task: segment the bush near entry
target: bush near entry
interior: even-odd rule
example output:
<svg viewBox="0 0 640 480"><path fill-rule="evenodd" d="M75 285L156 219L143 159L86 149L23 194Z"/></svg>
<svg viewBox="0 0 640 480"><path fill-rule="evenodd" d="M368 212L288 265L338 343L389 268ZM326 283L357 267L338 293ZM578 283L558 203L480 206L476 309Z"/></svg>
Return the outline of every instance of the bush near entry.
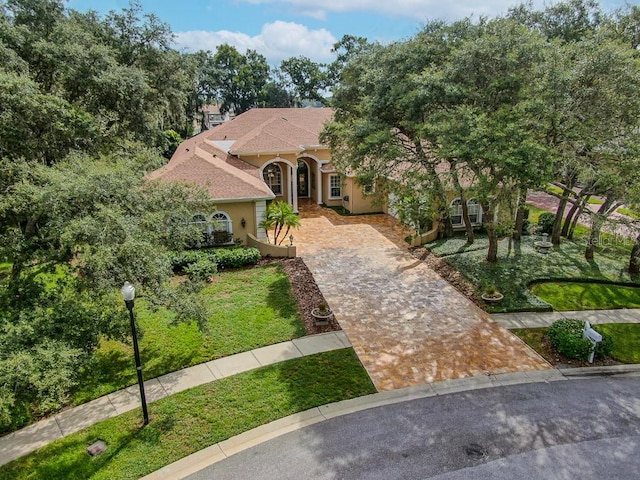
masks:
<svg viewBox="0 0 640 480"><path fill-rule="evenodd" d="M222 270L226 268L238 268L243 266L256 265L261 258L261 253L255 248L244 248L218 248L194 250L188 250L177 252L172 256L172 266L175 271L188 271L192 265L200 261L203 263L212 262L216 265L218 270Z"/></svg>
<svg viewBox="0 0 640 480"><path fill-rule="evenodd" d="M584 321L574 319L558 320L552 324L547 333L549 339L553 348L560 354L569 359L584 361L588 360L592 347L592 343L584 337ZM603 340L597 344L595 352L596 356L602 358L610 355L612 348L612 343L611 339L603 335Z"/></svg>

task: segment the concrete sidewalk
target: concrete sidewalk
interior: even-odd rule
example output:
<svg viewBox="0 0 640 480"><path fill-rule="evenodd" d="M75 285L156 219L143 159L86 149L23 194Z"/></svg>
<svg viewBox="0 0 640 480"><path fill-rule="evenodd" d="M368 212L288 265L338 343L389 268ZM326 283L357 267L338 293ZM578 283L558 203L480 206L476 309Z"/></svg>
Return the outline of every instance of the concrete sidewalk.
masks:
<svg viewBox="0 0 640 480"><path fill-rule="evenodd" d="M299 357L350 347L350 343L343 331L339 331L304 337L211 361L145 381L146 398L149 403L179 392L220 379L264 366ZM0 466L63 437L102 421L140 407L139 388L137 384L125 389L111 393L82 405L61 412L46 419L0 438Z"/></svg>
<svg viewBox="0 0 640 480"><path fill-rule="evenodd" d="M549 326L555 321L563 319L571 319L588 320L591 324L614 323L640 323L640 309L615 309L611 310L596 310L553 312L525 312L494 314L490 317L501 326L508 329L545 327Z"/></svg>
<svg viewBox="0 0 640 480"><path fill-rule="evenodd" d="M531 383L545 383L563 381L574 381L596 375L611 376L640 376L640 365L620 365L612 367L594 367L517 372L466 378L425 384L387 391L321 406L283 418L238 435L194 453L162 468L142 478L142 480L178 480L183 479L211 465L240 452L290 432L334 418L369 409L417 399L489 388Z"/></svg>

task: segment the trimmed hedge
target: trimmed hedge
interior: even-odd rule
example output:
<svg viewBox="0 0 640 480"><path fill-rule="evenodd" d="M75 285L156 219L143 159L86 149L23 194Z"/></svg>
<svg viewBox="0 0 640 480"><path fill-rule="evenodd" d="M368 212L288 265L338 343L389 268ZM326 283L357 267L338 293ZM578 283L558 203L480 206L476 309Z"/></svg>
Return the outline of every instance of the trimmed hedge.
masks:
<svg viewBox="0 0 640 480"><path fill-rule="evenodd" d="M189 271L193 271L193 265L197 263L203 263L195 270L210 270L211 266L207 266L207 262L215 264L217 270L222 270L226 268L237 268L245 266L257 264L261 258L260 252L255 248L240 248L215 248L195 250L187 250L174 253L172 257L172 268L176 271L184 271L189 275Z"/></svg>
<svg viewBox="0 0 640 480"><path fill-rule="evenodd" d="M584 361L588 360L592 347L591 342L584 337L584 321L573 319L555 321L548 330L547 333L552 346L557 352L569 359ZM612 350L612 343L611 339L603 335L603 340L596 345L595 355L601 358L609 356Z"/></svg>

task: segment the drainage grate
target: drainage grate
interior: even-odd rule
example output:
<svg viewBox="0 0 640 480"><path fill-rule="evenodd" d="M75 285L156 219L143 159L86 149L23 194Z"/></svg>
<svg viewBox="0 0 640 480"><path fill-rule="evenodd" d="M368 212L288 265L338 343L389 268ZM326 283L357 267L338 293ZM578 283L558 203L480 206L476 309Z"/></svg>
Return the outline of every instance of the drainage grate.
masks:
<svg viewBox="0 0 640 480"><path fill-rule="evenodd" d="M467 456L473 459L481 459L487 457L487 451L481 444L472 443L464 447L464 450Z"/></svg>

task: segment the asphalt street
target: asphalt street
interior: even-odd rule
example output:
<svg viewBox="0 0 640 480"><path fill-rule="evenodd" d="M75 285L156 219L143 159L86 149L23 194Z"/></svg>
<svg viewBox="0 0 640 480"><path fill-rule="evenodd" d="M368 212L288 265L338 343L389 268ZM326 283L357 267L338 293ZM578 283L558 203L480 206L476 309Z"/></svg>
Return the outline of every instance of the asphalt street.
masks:
<svg viewBox="0 0 640 480"><path fill-rule="evenodd" d="M353 413L298 430L239 453L187 477L191 480L257 479L266 480L370 479L374 480L411 479L465 480L500 479L640 479L640 377L599 377L586 379L524 384L478 390L424 398Z"/></svg>

